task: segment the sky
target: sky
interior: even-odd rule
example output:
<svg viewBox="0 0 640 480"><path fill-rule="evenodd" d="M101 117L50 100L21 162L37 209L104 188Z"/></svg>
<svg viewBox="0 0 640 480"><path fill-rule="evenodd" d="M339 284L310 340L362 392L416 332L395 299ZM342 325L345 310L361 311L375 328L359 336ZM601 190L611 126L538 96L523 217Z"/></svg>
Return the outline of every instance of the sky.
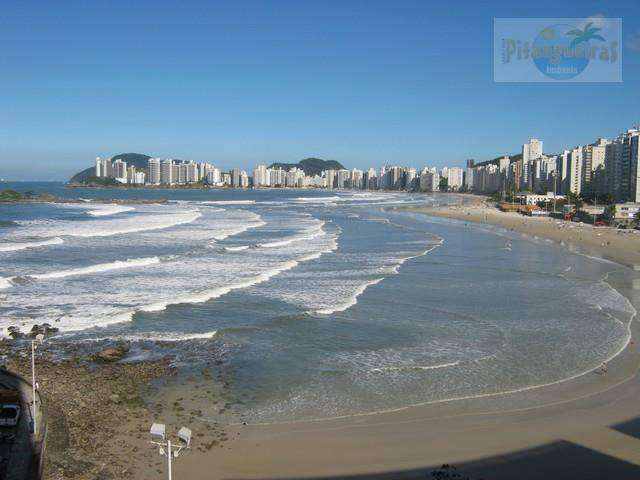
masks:
<svg viewBox="0 0 640 480"><path fill-rule="evenodd" d="M338 160L348 168L396 164L414 166L463 165L466 158L481 160L517 153L529 136L543 139L546 152L552 153L602 137L612 137L640 122L640 1L468 1L449 2L431 1L321 0L166 2L161 0L129 2L120 1L42 2L3 0L0 34L0 179L65 180L77 171L92 165L96 156L109 156L126 152L210 162L225 170L237 166L248 170L261 163L294 162L310 156ZM600 16L623 18L623 83L494 83L493 78L493 17L583 17Z"/></svg>

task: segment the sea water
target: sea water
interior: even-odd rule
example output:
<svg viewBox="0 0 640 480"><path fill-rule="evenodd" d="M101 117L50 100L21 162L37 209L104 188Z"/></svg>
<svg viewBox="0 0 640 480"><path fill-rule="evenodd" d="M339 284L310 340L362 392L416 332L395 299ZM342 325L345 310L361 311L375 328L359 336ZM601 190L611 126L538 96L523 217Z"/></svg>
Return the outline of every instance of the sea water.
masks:
<svg viewBox="0 0 640 480"><path fill-rule="evenodd" d="M253 423L342 416L400 408L411 405L522 390L561 381L585 373L616 354L629 342L629 326L635 311L629 302L605 280L610 272L624 268L613 263L577 254L545 241L537 241L509 232L458 222L443 221L398 209L403 206L424 206L460 202L460 196L396 193L282 190L68 189L59 184L18 184L11 187L77 198L146 200L142 203L73 203L0 205L0 327L18 326L24 331L46 322L60 330L52 345L87 344L122 339L132 342L132 355L141 358L170 354L181 369L197 368L214 358L221 359L239 418Z"/></svg>

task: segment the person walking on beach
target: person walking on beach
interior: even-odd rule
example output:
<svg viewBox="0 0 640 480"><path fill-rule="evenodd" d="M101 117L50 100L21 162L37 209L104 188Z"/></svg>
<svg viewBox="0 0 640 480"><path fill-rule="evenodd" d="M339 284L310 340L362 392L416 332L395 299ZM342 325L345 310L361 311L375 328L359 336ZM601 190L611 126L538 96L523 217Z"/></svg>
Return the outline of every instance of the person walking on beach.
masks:
<svg viewBox="0 0 640 480"><path fill-rule="evenodd" d="M603 374L603 375L607 373L607 366L606 362L603 362L600 368L600 373Z"/></svg>

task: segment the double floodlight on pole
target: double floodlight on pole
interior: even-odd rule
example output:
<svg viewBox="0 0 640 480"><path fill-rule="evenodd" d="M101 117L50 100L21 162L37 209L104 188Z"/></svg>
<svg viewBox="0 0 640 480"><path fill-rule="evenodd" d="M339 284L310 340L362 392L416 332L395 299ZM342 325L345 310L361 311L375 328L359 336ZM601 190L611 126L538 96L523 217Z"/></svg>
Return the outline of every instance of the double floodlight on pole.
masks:
<svg viewBox="0 0 640 480"><path fill-rule="evenodd" d="M37 414L36 395L36 391L38 387L36 382L35 369L35 351L37 347L36 343L42 344L44 341L44 334L39 334L34 337L31 341L31 352L32 374L32 408L33 430L33 434L35 438L37 431Z"/></svg>
<svg viewBox="0 0 640 480"><path fill-rule="evenodd" d="M192 436L192 431L188 428L183 426L178 432L179 443L177 445L172 443L170 439L165 439L166 429L165 424L153 423L150 430L150 434L152 438L151 443L159 446L159 455L167 457L168 480L172 480L172 462L173 458L178 458L180 452L184 449L189 449ZM154 441L153 438L160 438L162 441Z"/></svg>

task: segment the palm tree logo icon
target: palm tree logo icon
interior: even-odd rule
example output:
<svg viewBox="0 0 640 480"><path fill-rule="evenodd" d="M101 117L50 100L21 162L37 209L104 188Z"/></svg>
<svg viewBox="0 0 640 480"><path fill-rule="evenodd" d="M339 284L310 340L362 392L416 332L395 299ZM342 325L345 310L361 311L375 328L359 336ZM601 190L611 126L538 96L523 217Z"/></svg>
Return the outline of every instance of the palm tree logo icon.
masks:
<svg viewBox="0 0 640 480"><path fill-rule="evenodd" d="M578 29L580 28L573 29L567 32L566 35L575 37L571 42L569 46L570 49L574 48L582 43L587 43L591 40L597 40L605 42L606 40L600 35L596 33L602 29L592 26L594 22L590 22L585 25L584 30Z"/></svg>
<svg viewBox="0 0 640 480"><path fill-rule="evenodd" d="M601 28L595 27L593 22L588 22L581 29L578 25L561 23L547 26L539 32L533 43L533 49L532 58L539 71L549 78L564 81L573 79L582 73L588 66L594 54L595 48L591 46L591 41L607 42L600 33Z"/></svg>

